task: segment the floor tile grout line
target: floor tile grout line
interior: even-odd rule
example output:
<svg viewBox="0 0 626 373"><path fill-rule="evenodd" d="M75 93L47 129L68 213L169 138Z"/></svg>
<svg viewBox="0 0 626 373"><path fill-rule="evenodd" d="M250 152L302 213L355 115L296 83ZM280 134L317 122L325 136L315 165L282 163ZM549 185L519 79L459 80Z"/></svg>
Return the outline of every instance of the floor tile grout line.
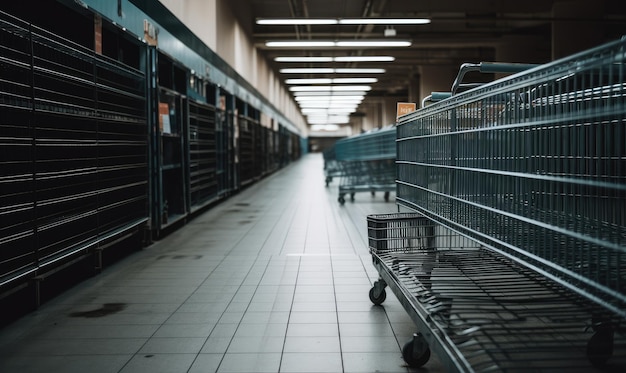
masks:
<svg viewBox="0 0 626 373"><path fill-rule="evenodd" d="M190 370L208 341L211 335L219 323L224 314L228 312L228 308L233 302L233 300L237 293L241 288L250 274L254 267L254 263L257 263L260 257L258 254L255 261L251 266L246 275L242 280L241 283L231 299L225 309L220 316L215 325L205 340L205 341L201 347L199 352L194 359L188 370ZM216 373L222 364L230 346L231 345L236 333L241 325L243 318L238 322L236 327L224 352L216 369ZM249 302L244 311L244 316L247 311L254 296L258 290L260 283L257 283L255 290ZM268 260L263 271L263 276L267 271L268 267L271 260Z"/></svg>
<svg viewBox="0 0 626 373"><path fill-rule="evenodd" d="M183 300L177 308L165 319L145 341L131 357L120 369L119 372L122 372L125 368L134 358L140 354L141 349L145 347L147 344L156 334L167 321L188 301L196 292L207 280L211 275L225 260L227 256L223 255L218 264L209 272L205 278L188 297Z"/></svg>
<svg viewBox="0 0 626 373"><path fill-rule="evenodd" d="M279 366L278 368L278 372L281 372L282 368L283 359L285 355L285 349L287 341L287 337L289 332L290 323L294 305L295 297L298 286L298 280L300 273L300 268L302 264L302 256L298 260L297 274L295 284L293 288L292 301L290 307L289 314L287 320L287 326L285 332L282 349L281 349Z"/></svg>

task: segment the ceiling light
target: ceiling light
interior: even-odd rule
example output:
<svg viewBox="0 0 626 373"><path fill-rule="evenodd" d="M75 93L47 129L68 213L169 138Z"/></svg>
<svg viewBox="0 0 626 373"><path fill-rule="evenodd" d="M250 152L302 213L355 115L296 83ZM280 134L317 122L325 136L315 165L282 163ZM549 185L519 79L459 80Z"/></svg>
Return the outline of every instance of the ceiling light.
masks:
<svg viewBox="0 0 626 373"><path fill-rule="evenodd" d="M342 124L349 123L350 119L349 116L343 115L332 115L328 116L322 116L308 117L306 121L310 124Z"/></svg>
<svg viewBox="0 0 626 373"><path fill-rule="evenodd" d="M296 63L302 63L325 62L390 62L394 61L396 57L388 56L349 56L327 57L290 57L285 56L281 57L277 57L273 60L277 62Z"/></svg>
<svg viewBox="0 0 626 373"><path fill-rule="evenodd" d="M318 78L314 79L287 79L284 84L331 84L333 83L333 79L327 78Z"/></svg>
<svg viewBox="0 0 626 373"><path fill-rule="evenodd" d="M266 42L266 47L278 47L291 48L295 48L310 47L308 48L317 47L335 47L337 43L333 41L317 41L310 40L306 41L270 41Z"/></svg>
<svg viewBox="0 0 626 373"><path fill-rule="evenodd" d="M335 73L344 74L360 73L361 74L379 74L384 73L387 71L385 69L379 68L337 68L339 69L335 69Z"/></svg>
<svg viewBox="0 0 626 373"><path fill-rule="evenodd" d="M326 78L315 78L309 79L303 78L305 79L288 79L284 82L289 85L294 84L362 84L375 83L379 80L375 78L332 78L334 79Z"/></svg>
<svg viewBox="0 0 626 373"><path fill-rule="evenodd" d="M398 25L414 25L427 24L431 22L431 20L426 18L339 18L341 19L333 18L258 18L255 24L264 25L332 25L336 24L345 25Z"/></svg>
<svg viewBox="0 0 626 373"><path fill-rule="evenodd" d="M287 68L278 70L280 73L291 74L330 74L334 73L349 74L355 73L362 74L378 74L387 72L385 69L375 68L340 68L336 69L332 68Z"/></svg>
<svg viewBox="0 0 626 373"><path fill-rule="evenodd" d="M408 40L367 40L363 39L361 40L341 40L337 41L319 40L293 40L273 41L269 41L264 44L268 47L285 48L293 48L338 47L364 48L369 47L407 47L412 45L412 42Z"/></svg>
<svg viewBox="0 0 626 373"><path fill-rule="evenodd" d="M256 23L260 25L330 25L337 24L339 21L336 19L330 19L300 18L292 18L288 19L257 19Z"/></svg>
<svg viewBox="0 0 626 373"><path fill-rule="evenodd" d="M332 92L329 87L326 91L292 91L295 97L308 97L331 96L335 97L340 96L352 96L357 95L364 96L368 93L365 91L356 91L336 92L338 91Z"/></svg>
<svg viewBox="0 0 626 373"><path fill-rule="evenodd" d="M331 68L288 68L284 69L280 69L279 71L280 73L291 74L313 74L317 73L324 74L330 74L335 73L335 69Z"/></svg>
<svg viewBox="0 0 626 373"><path fill-rule="evenodd" d="M326 101L322 102L310 102L307 101L303 102L299 102L300 108L355 108L359 106L361 102L330 102Z"/></svg>
<svg viewBox="0 0 626 373"><path fill-rule="evenodd" d="M304 108L300 110L302 111L301 112L306 115L313 114L340 114L347 115L356 111L356 108Z"/></svg>
<svg viewBox="0 0 626 373"><path fill-rule="evenodd" d="M313 124L315 125L311 125L311 130L314 131L337 131L341 128L336 124Z"/></svg>
<svg viewBox="0 0 626 373"><path fill-rule="evenodd" d="M363 95L340 95L336 96L330 95L324 96L295 96L295 100L299 102L306 101L362 101L365 96Z"/></svg>
<svg viewBox="0 0 626 373"><path fill-rule="evenodd" d="M335 57L334 60L336 62L391 62L395 60L395 57L389 56L345 56L341 57Z"/></svg>
<svg viewBox="0 0 626 373"><path fill-rule="evenodd" d="M333 61L333 57L276 57L274 60L277 62L294 62L298 63L319 62L331 62Z"/></svg>
<svg viewBox="0 0 626 373"><path fill-rule="evenodd" d="M381 25L412 25L429 24L432 20L425 18L355 18L353 19L339 19L337 23L344 25Z"/></svg>
<svg viewBox="0 0 626 373"><path fill-rule="evenodd" d="M333 78L332 81L333 84L364 84L375 83L379 80L375 78Z"/></svg>
<svg viewBox="0 0 626 373"><path fill-rule="evenodd" d="M346 40L342 41L337 41L334 46L341 47L408 47L412 45L412 42L407 40Z"/></svg>
<svg viewBox="0 0 626 373"><path fill-rule="evenodd" d="M289 88L290 91L294 92L317 91L331 92L332 91L370 91L372 86L294 86Z"/></svg>

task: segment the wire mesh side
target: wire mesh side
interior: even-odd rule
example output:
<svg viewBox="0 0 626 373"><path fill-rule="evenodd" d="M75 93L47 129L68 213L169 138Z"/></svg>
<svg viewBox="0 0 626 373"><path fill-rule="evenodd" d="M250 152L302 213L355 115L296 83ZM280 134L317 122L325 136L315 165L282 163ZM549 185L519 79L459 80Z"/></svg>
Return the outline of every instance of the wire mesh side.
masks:
<svg viewBox="0 0 626 373"><path fill-rule="evenodd" d="M395 159L396 155L396 130L394 126L385 128L364 133L338 140L335 145L335 156L338 161L350 161L359 160L364 161L368 160L391 159Z"/></svg>
<svg viewBox="0 0 626 373"><path fill-rule="evenodd" d="M434 104L405 117L398 127L398 202L453 228L577 291L626 318L626 164L626 138L625 41L621 40L484 86Z"/></svg>

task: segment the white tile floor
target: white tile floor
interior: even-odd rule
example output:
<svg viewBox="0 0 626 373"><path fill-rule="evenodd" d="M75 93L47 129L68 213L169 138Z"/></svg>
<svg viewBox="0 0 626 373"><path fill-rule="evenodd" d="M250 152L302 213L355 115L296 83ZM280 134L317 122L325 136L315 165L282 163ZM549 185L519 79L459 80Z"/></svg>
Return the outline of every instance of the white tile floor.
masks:
<svg viewBox="0 0 626 373"><path fill-rule="evenodd" d="M401 348L415 330L411 321L391 291L382 307L372 305L367 294L378 275L371 263L366 241L366 214L398 211L393 202L384 202L382 195L357 194L355 202L340 206L337 201L337 180L325 188L321 154L312 154L254 185L192 220L186 226L45 304L37 311L0 330L0 372L246 372L409 372L401 356ZM434 356L420 372L441 372L440 364Z"/></svg>

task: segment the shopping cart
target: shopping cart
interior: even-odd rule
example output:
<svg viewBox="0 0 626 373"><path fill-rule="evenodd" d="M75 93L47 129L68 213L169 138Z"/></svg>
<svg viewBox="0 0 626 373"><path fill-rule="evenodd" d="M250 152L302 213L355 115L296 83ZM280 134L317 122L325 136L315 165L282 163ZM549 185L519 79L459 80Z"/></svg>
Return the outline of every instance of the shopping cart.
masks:
<svg viewBox="0 0 626 373"><path fill-rule="evenodd" d="M434 350L448 371L589 371L595 369L626 371L626 84L626 40L621 40L454 95L402 117L397 127L397 203L412 212L368 216L368 232L371 254L381 277L370 291L370 299L378 305L384 300L387 285L395 293L420 331L403 349L403 356L409 365L422 366Z"/></svg>
<svg viewBox="0 0 626 373"><path fill-rule="evenodd" d="M323 151L324 167L325 181L327 188L333 180L333 178L341 176L341 170L336 159L335 148L335 144L329 148Z"/></svg>
<svg viewBox="0 0 626 373"><path fill-rule="evenodd" d="M395 167L396 147L395 141L396 137L395 126L378 129L342 139L337 141L335 145L336 158L341 174L338 200L340 204L344 205L346 193L350 195L352 201L356 192L371 192L373 196L377 191L384 192L385 201L389 200L390 192L395 191L396 187L395 183L396 171Z"/></svg>

